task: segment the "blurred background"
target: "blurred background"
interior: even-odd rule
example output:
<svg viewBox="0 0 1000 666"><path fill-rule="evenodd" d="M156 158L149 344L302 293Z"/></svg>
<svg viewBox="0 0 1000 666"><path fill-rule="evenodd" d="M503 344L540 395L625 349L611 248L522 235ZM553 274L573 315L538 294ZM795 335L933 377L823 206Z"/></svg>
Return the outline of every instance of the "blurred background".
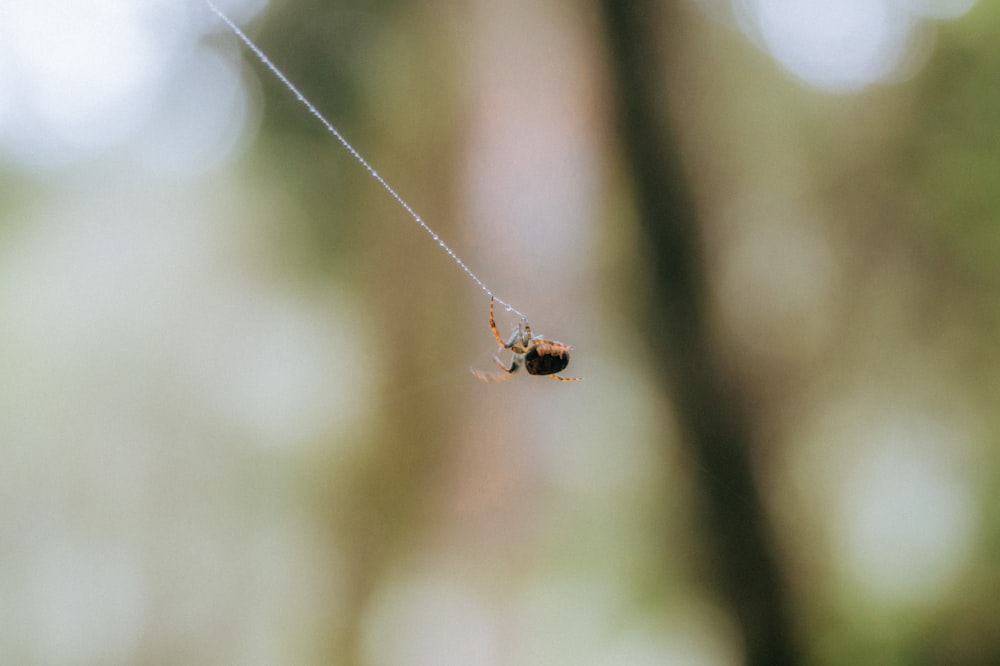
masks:
<svg viewBox="0 0 1000 666"><path fill-rule="evenodd" d="M500 384L479 384L469 370L492 368L487 297L199 0L2 0L0 21L0 662L29 664L697 665L782 664L1000 664L1000 419L1000 228L1000 5L969 0L686 0L677 2L234 0L219 3L492 290L527 315L536 333L574 345L570 385L521 374ZM501 310L497 326L506 334L518 320Z"/></svg>

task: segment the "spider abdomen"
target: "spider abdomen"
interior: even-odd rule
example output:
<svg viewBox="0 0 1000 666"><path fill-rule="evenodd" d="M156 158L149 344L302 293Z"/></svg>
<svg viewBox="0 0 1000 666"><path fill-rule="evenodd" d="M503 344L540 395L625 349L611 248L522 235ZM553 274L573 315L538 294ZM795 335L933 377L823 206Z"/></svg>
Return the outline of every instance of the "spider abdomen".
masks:
<svg viewBox="0 0 1000 666"><path fill-rule="evenodd" d="M545 341L531 345L524 356L524 366L528 373L534 375L550 375L561 371L566 368L569 362L569 346L564 344Z"/></svg>

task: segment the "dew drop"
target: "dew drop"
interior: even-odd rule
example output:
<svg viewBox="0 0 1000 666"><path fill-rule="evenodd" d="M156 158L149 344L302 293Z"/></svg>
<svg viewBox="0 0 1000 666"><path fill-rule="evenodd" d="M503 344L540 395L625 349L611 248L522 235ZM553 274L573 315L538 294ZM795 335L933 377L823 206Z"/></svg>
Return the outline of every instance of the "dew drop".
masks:
<svg viewBox="0 0 1000 666"><path fill-rule="evenodd" d="M508 305L506 307L506 311L508 312L512 312L513 309L512 306Z"/></svg>

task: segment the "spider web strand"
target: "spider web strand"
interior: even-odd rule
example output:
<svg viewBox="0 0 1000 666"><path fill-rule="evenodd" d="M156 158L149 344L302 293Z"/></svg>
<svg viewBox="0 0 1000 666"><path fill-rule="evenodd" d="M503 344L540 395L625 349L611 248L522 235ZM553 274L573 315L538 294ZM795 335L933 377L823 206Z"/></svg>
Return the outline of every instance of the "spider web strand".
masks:
<svg viewBox="0 0 1000 666"><path fill-rule="evenodd" d="M389 194L462 270L466 275L488 295L508 311L515 313L527 322L526 316L516 308L495 295L487 286L445 242L412 208L378 172L346 139L297 88L254 42L210 0L204 0L211 10L277 78L295 97L349 153Z"/></svg>

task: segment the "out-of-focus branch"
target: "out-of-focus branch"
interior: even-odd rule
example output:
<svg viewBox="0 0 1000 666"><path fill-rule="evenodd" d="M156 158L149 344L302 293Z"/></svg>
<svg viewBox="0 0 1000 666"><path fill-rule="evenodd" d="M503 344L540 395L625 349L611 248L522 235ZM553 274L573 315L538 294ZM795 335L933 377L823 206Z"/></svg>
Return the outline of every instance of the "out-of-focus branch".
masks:
<svg viewBox="0 0 1000 666"><path fill-rule="evenodd" d="M698 501L721 598L730 608L742 631L747 665L776 666L801 662L794 627L769 525L751 467L750 447L753 436L753 418L748 406L748 391L725 365L712 342L706 308L707 278L696 211L686 183L676 142L669 129L664 55L658 46L670 36L658 11L664 4L648 0L601 0L622 145L633 178L642 242L648 256L648 274L646 312L647 337L662 380L675 406L697 478Z"/></svg>

